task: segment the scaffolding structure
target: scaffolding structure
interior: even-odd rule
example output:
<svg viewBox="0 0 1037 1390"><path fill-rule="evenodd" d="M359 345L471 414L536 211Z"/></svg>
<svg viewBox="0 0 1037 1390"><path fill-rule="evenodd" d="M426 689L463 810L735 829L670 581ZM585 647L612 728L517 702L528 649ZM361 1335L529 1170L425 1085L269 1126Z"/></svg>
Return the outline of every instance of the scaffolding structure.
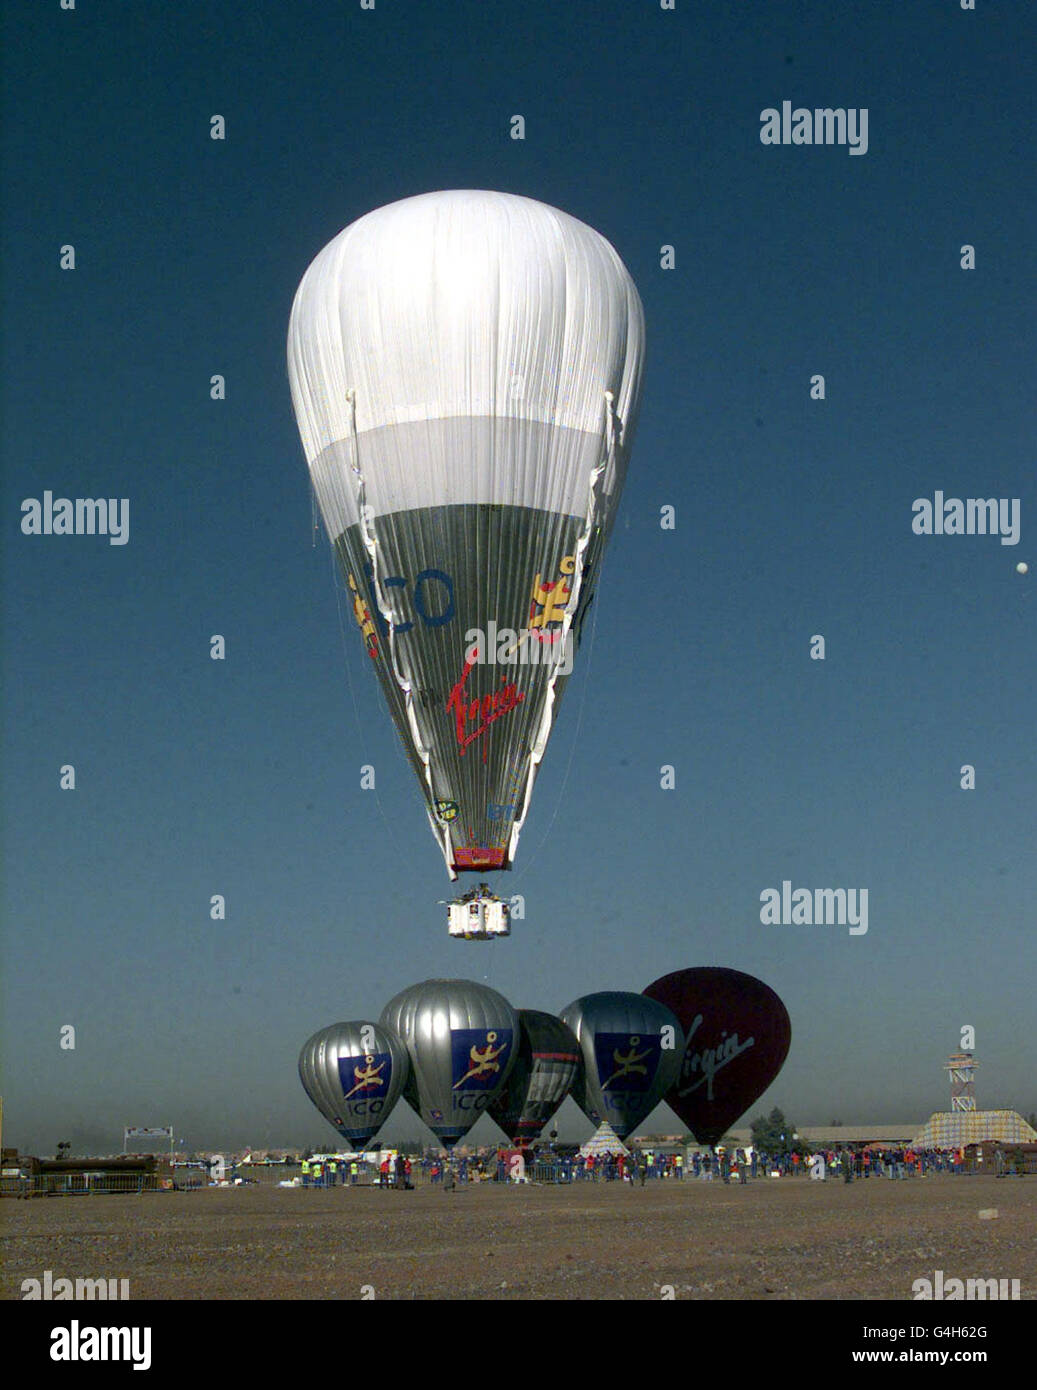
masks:
<svg viewBox="0 0 1037 1390"><path fill-rule="evenodd" d="M951 1110L934 1113L912 1142L912 1149L964 1150L967 1146L991 1142L1002 1144L1031 1144L1037 1141L1037 1133L1017 1112L1009 1110L978 1111L973 1088L976 1063L971 1052L958 1052L949 1057L943 1068L950 1074L951 1094Z"/></svg>
<svg viewBox="0 0 1037 1390"><path fill-rule="evenodd" d="M977 1108L973 1087L976 1063L972 1053L960 1052L951 1055L943 1068L950 1073L951 1097L950 1112L975 1112Z"/></svg>

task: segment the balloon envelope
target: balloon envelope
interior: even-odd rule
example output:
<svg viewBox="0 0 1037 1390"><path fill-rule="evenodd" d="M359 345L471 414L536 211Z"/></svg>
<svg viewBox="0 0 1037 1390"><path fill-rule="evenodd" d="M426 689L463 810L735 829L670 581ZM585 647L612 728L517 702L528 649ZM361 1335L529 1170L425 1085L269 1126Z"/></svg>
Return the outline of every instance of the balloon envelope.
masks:
<svg viewBox="0 0 1037 1390"><path fill-rule="evenodd" d="M450 873L509 868L581 631L624 480L638 410L643 357L643 311L635 286L613 247L595 231L565 213L524 197L489 191L455 190L420 195L375 210L347 227L313 260L296 293L289 329L288 364L293 403L314 490L346 584L362 646L376 674L424 794L429 821Z"/></svg>
<svg viewBox="0 0 1037 1390"><path fill-rule="evenodd" d="M337 1131L355 1147L362 1149L385 1122L404 1088L409 1068L406 1051L399 1039L377 1024L362 1020L335 1024L316 1032L303 1047L299 1059L300 1079L311 1100Z"/></svg>
<svg viewBox="0 0 1037 1390"><path fill-rule="evenodd" d="M515 1063L502 1091L488 1109L492 1117L511 1139L518 1143L532 1143L563 1102L580 1071L581 1059L579 1043L571 1029L556 1016L536 1010L519 1010L519 1032Z"/></svg>
<svg viewBox="0 0 1037 1390"><path fill-rule="evenodd" d="M518 1025L517 1013L503 996L484 985L466 980L430 980L403 990L388 1003L382 1013L382 1023L402 1040L410 1061L410 1076L403 1095L443 1144L450 1147L467 1132L500 1091L513 1065Z"/></svg>
<svg viewBox="0 0 1037 1390"><path fill-rule="evenodd" d="M576 1033L584 1063L572 1094L589 1119L597 1125L606 1120L622 1140L656 1107L678 1076L685 1041L679 1023L669 1009L641 994L615 991L586 995L561 1010L560 1017Z"/></svg>
<svg viewBox="0 0 1037 1390"><path fill-rule="evenodd" d="M667 1006L679 1018L687 1039L680 1077L665 1099L701 1143L715 1144L775 1079L788 1054L792 1027L784 1004L771 988L755 977L727 968L705 967L681 970L655 980L643 993Z"/></svg>

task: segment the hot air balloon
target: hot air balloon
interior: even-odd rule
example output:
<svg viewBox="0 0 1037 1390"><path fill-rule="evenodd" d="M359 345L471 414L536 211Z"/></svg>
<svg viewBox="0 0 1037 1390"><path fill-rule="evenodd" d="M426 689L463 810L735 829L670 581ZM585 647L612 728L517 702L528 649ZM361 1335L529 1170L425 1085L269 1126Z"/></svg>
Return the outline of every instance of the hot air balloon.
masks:
<svg viewBox="0 0 1037 1390"><path fill-rule="evenodd" d="M489 1107L489 1113L510 1139L519 1144L532 1144L561 1105L580 1072L581 1058L579 1043L571 1029L557 1017L537 1010L518 1010L519 1034L514 1066L501 1092Z"/></svg>
<svg viewBox="0 0 1037 1390"><path fill-rule="evenodd" d="M498 1095L513 1065L519 1017L505 998L487 986L466 980L430 980L403 990L388 1003L382 1013L381 1022L402 1040L410 1061L410 1076L403 1095L443 1144L450 1148L464 1135Z"/></svg>
<svg viewBox="0 0 1037 1390"><path fill-rule="evenodd" d="M429 821L450 873L509 869L591 599L626 472L639 403L644 338L641 300L616 251L600 234L564 212L524 197L489 191L455 190L415 196L375 210L342 230L311 263L296 292L288 335L288 367L293 403L313 488L344 577L363 649L374 668L424 795Z"/></svg>
<svg viewBox="0 0 1037 1390"><path fill-rule="evenodd" d="M404 1088L409 1069L407 1054L402 1042L382 1026L368 1021L339 1022L318 1031L305 1043L299 1058L300 1079L311 1100L336 1130L356 1148L362 1149L384 1124Z"/></svg>
<svg viewBox="0 0 1037 1390"><path fill-rule="evenodd" d="M705 967L680 970L654 981L643 993L666 1006L678 1017L687 1037L680 1077L665 1099L701 1143L714 1145L775 1079L788 1054L792 1029L786 1007L771 988L755 977L726 968Z"/></svg>
<svg viewBox="0 0 1037 1390"><path fill-rule="evenodd" d="M621 1140L631 1133L659 1103L678 1076L684 1049L684 1038L679 1023L668 1008L634 992L601 992L579 998L560 1012L560 1017L574 1031L582 1051L583 1067L571 1094L595 1125L607 1121Z"/></svg>

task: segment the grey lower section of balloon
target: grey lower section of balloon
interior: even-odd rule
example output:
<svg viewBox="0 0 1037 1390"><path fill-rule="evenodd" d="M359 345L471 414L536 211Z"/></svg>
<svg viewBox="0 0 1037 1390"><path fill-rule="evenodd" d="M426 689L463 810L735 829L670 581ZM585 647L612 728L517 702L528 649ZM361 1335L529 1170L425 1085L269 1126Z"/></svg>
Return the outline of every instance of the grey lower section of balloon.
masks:
<svg viewBox="0 0 1037 1390"><path fill-rule="evenodd" d="M363 647L375 671L423 793L431 822L453 870L482 872L510 867L514 825L522 820L535 764L533 753L555 716L578 645L600 562L604 533L597 527L580 556L578 543L586 528L585 519L521 507L480 504L397 512L375 518L367 534L375 540L373 561L360 526L351 526L334 542ZM564 636L566 608L571 604L577 572L580 577L578 602L571 610L568 641ZM393 614L393 640L381 610L382 604Z"/></svg>
<svg viewBox="0 0 1037 1390"><path fill-rule="evenodd" d="M356 1147L363 1148L387 1120L403 1089L409 1074L408 1056L402 1041L383 1026L362 1020L331 1025L315 1033L304 1045L299 1058L299 1077L309 1097L338 1133Z"/></svg>

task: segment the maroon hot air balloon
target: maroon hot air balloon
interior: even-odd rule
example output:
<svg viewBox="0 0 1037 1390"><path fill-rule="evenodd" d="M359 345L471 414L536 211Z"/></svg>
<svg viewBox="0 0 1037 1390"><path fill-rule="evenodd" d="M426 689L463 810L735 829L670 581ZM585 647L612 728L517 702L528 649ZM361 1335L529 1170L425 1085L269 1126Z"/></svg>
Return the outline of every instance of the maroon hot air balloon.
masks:
<svg viewBox="0 0 1037 1390"><path fill-rule="evenodd" d="M667 1007L677 1016L687 1040L680 1078L664 1098L700 1143L715 1144L775 1079L788 1054L791 1038L789 1013L776 993L758 978L727 968L701 967L676 971L655 981L642 992Z"/></svg>

